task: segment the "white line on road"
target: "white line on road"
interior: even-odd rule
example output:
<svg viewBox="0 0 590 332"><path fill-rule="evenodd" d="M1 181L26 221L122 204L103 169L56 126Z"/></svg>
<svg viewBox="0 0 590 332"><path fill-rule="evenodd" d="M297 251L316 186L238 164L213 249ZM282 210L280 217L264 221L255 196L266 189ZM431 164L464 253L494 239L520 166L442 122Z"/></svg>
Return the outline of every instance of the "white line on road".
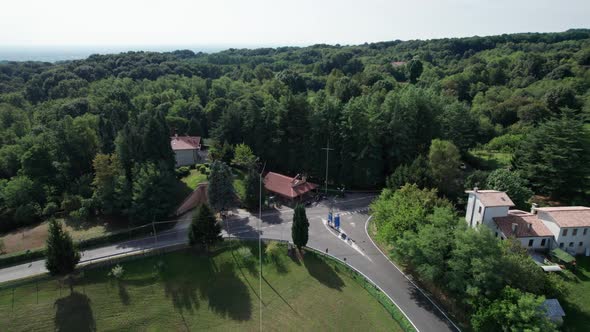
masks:
<svg viewBox="0 0 590 332"><path fill-rule="evenodd" d="M365 254L362 250L356 243L352 242L349 243L348 241L343 239L339 236L333 233L330 229L327 223L327 220L322 218L322 222L326 228L331 234L335 236L340 240L344 242L358 252L363 256L373 263L373 262L370 257ZM345 238L349 239L348 236ZM342 232L343 233L346 235L346 233Z"/></svg>

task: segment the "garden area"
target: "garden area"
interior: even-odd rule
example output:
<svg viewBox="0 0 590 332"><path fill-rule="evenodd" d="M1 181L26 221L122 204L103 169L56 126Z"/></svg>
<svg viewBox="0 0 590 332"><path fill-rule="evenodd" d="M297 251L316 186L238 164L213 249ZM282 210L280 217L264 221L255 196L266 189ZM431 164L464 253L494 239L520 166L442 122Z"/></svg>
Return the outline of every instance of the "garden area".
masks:
<svg viewBox="0 0 590 332"><path fill-rule="evenodd" d="M191 249L121 262L119 268L108 266L87 269L74 278L72 287L66 282L50 278L0 285L0 326L10 331L50 330L69 331L120 330L259 330L258 247L254 243L226 242L208 255ZM364 285L362 280L341 264L311 252L293 258L287 255L287 247L274 242L263 248L262 286L263 330L351 330L398 331L402 330L391 314L393 304L377 301L373 289Z"/></svg>

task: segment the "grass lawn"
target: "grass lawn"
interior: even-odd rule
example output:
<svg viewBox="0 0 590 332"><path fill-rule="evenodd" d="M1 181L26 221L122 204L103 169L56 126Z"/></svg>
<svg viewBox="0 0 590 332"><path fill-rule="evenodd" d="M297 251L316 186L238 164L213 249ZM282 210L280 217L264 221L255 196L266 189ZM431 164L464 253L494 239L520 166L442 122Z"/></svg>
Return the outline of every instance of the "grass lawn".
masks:
<svg viewBox="0 0 590 332"><path fill-rule="evenodd" d="M56 330L63 331L132 331L241 330L253 331L259 329L259 291L257 249L253 243L234 243L233 249L226 245L213 253L210 257L187 250L125 262L121 264L126 272L119 283L107 277L110 266L86 270L76 283L71 294L67 286L60 288L60 284L55 278L16 286L0 285L0 325L4 331ZM292 259L286 255L286 246L275 260L264 258L262 290L263 312L263 329L277 331L337 331L342 330L401 331L400 327L383 306L363 288L358 280L352 278L343 266L307 252L302 260ZM164 266L158 270L159 261Z"/></svg>
<svg viewBox="0 0 590 332"><path fill-rule="evenodd" d="M189 175L183 178L182 177L182 182L184 182L190 189L194 190L199 184L207 181L207 175L202 173L197 169L191 169Z"/></svg>
<svg viewBox="0 0 590 332"><path fill-rule="evenodd" d="M569 293L565 301L561 303L566 315L564 319L563 331L588 331L590 324L590 257L577 256L576 259L578 268L574 277L567 281L569 289Z"/></svg>
<svg viewBox="0 0 590 332"><path fill-rule="evenodd" d="M504 168L509 166L511 161L512 155L511 153L494 152L483 150L472 150L468 152L481 164L479 166L488 170L493 170L499 168Z"/></svg>
<svg viewBox="0 0 590 332"><path fill-rule="evenodd" d="M241 201L245 199L246 194L245 181L246 174L245 172L241 170L236 168L232 168L232 171L234 175L234 178L233 183L235 192Z"/></svg>

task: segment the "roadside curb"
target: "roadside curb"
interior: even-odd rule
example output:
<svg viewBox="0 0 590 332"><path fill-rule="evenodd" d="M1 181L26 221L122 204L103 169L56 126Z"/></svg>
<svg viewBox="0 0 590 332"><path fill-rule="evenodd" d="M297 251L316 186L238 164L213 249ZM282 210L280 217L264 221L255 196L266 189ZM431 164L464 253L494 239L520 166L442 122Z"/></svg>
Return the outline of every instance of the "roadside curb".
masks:
<svg viewBox="0 0 590 332"><path fill-rule="evenodd" d="M442 315L454 326L457 331L461 332L461 330L447 315L444 310L438 306L424 290L420 287L392 261L390 259L373 240L368 231L368 226L372 216L371 214L365 223L365 231L367 236L371 242L378 250L387 260L391 264L418 290L429 300L431 304L433 304Z"/></svg>

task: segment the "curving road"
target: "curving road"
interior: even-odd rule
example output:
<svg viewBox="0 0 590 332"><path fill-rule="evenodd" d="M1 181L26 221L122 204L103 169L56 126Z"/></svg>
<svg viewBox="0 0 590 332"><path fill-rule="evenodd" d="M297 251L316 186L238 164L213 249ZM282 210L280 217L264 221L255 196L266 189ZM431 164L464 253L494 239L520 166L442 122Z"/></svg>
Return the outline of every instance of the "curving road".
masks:
<svg viewBox="0 0 590 332"><path fill-rule="evenodd" d="M367 207L374 197L364 194L349 194L345 199L337 200L331 203L334 211L341 213L341 231L348 235L353 241L347 241L340 238L338 233L326 225L325 219L330 208L326 201L311 207L306 210L310 225L308 246L324 252L343 260L364 274L382 289L401 309L418 331L455 331L459 330L432 301L377 248L368 235L366 229L369 218ZM290 241L293 210L288 208L263 213L262 220L242 210L237 211L225 222L224 236L256 239L260 235L265 238ZM159 234L157 239L150 237L84 251L81 264L87 263L93 260L178 244L187 243L187 230L191 217L190 213L181 217L175 228ZM45 273L44 260L38 260L31 263L0 269L0 282L23 278Z"/></svg>

